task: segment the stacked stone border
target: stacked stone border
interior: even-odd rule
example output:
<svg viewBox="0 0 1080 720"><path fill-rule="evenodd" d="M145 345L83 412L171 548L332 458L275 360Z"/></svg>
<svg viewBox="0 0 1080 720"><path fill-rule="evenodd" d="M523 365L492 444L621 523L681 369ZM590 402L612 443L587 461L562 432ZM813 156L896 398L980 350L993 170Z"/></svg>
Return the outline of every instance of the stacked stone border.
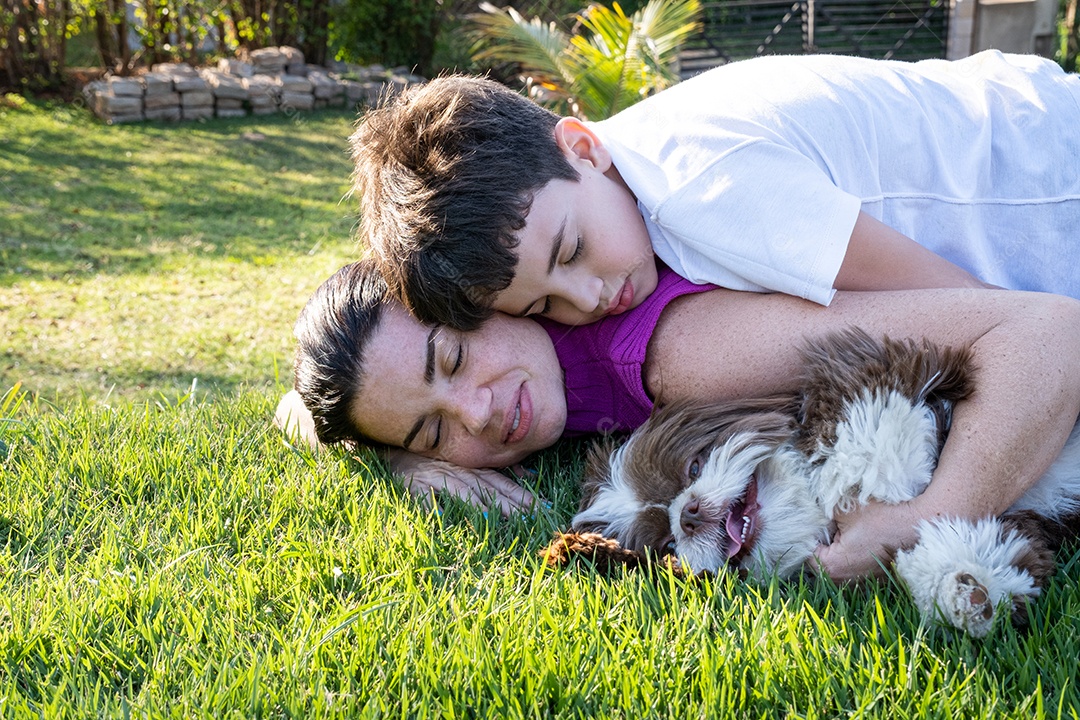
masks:
<svg viewBox="0 0 1080 720"><path fill-rule="evenodd" d="M92 112L108 124L139 122L147 120L178 121L302 111L331 107L373 107L385 96L424 79L401 68L388 71L380 66L360 66L335 63L328 67L306 64L302 52L296 48L284 46L253 50L243 59L221 59L216 67L195 68L185 63L155 64L148 73L133 77L113 77L89 83L83 88L83 94Z"/></svg>

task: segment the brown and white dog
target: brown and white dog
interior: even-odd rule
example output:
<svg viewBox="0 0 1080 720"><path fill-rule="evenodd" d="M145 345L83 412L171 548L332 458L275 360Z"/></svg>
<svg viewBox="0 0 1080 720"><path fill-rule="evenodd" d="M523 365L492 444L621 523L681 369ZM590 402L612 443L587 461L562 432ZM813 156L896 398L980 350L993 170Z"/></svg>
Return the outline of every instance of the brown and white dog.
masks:
<svg viewBox="0 0 1080 720"><path fill-rule="evenodd" d="M900 504L926 489L950 424L953 405L972 392L970 350L875 339L855 329L808 344L804 351L805 370L800 393L754 401L719 404L674 403L659 410L621 446L597 446L589 455L581 507L572 524L574 531L616 539L632 555L671 555L692 572L718 572L732 567L755 579L798 574L818 544L830 542L836 514L872 500ZM977 637L986 635L1001 604L1009 603L1015 620L1023 624L1025 603L1036 596L1053 570L1052 552L1075 523L1080 506L1080 432L1075 431L1054 467L1003 516L974 522L954 519L920 524L918 544L899 552L894 564L925 617L940 619Z"/></svg>

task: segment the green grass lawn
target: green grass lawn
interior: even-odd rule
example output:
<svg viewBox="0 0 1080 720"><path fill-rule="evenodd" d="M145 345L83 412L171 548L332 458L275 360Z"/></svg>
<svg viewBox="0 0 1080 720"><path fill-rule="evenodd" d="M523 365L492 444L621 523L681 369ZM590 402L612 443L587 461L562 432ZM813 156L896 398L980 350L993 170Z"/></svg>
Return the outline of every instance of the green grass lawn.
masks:
<svg viewBox="0 0 1080 720"><path fill-rule="evenodd" d="M24 388L48 398L143 399L185 392L197 378L198 397L230 395L240 386L266 387L277 376L289 381L291 323L318 282L356 254L350 235L355 218L354 203L347 200L349 165L345 142L352 123L344 113L172 126L156 124L103 127L82 110L32 108L0 112L0 386L22 382Z"/></svg>
<svg viewBox="0 0 1080 720"><path fill-rule="evenodd" d="M404 493L371 456L311 452L289 446L268 424L275 402L290 381L291 324L309 292L336 267L352 258L353 202L346 200L350 117L337 113L173 126L102 127L81 111L36 105L0 111L0 711L3 717L197 717L1006 718L1077 717L1080 617L1077 556L1066 553L1025 634L1003 626L982 642L919 623L912 604L888 582L853 588L803 584L753 588L726 578L691 581L634 573L612 579L543 568L536 555L574 510L581 447L567 442L536 459L535 490L554 504L531 517L499 518L450 500L431 510Z"/></svg>

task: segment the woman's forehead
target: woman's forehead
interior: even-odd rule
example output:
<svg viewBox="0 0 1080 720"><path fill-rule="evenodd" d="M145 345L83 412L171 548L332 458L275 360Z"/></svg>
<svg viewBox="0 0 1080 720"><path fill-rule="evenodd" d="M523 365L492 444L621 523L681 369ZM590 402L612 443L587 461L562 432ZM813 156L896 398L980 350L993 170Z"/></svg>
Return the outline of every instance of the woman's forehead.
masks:
<svg viewBox="0 0 1080 720"><path fill-rule="evenodd" d="M428 335L432 329L418 322L399 306L390 304L385 310L378 326L364 349L363 368L359 391L354 399L351 413L360 430L367 436L390 445L401 446L412 420L409 416L418 411L419 391L423 388Z"/></svg>

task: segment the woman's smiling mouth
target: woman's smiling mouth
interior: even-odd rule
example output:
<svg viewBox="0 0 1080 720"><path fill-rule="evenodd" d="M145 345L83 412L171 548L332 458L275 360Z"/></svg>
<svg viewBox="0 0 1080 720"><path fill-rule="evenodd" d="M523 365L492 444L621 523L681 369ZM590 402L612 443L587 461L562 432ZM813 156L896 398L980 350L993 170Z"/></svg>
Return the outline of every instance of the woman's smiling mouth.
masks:
<svg viewBox="0 0 1080 720"><path fill-rule="evenodd" d="M512 412L507 413L506 431L504 435L504 442L508 444L518 442L526 437L532 423L533 408L530 395L524 382L520 387Z"/></svg>

